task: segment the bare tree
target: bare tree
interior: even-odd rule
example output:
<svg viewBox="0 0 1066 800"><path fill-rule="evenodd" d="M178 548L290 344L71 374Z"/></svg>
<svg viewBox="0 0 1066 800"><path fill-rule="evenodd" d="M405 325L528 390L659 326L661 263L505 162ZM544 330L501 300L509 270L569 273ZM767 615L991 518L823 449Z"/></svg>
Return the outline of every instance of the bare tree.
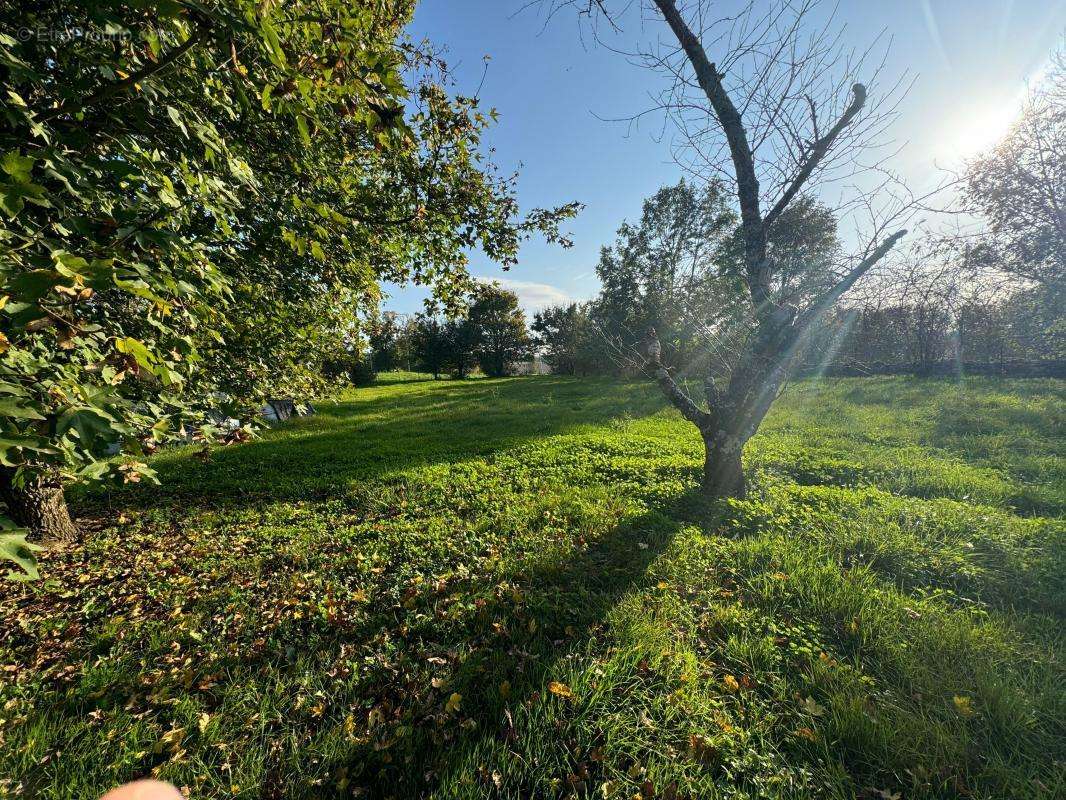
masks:
<svg viewBox="0 0 1066 800"><path fill-rule="evenodd" d="M664 73L670 83L651 109L665 115L678 131L676 158L688 172L705 180L720 180L732 188L740 209L744 280L752 316L743 336L730 339L735 349L728 374L704 380L705 406L692 398L661 361L661 348L654 330L648 331L647 364L670 402L699 429L706 449L703 490L708 496L743 496L747 488L740 456L789 378L810 327L893 249L905 232L900 226L906 214L921 204L915 196L887 191L897 182L883 166L892 144L883 138L906 86L902 79L887 87L878 103L868 99L884 64L872 47L862 52L848 50L831 13L819 19L816 0L784 0L757 7L753 3L735 17L714 17L706 0L680 4L674 0L642 0L613 7L608 0L544 0L549 17L566 7L575 8L597 35L605 28L618 33L637 8L643 19L665 23L673 37L646 50L623 51L633 63ZM867 217L867 233L851 255L842 255L825 287L793 304L794 293L782 292L782 271L795 269L770 242L793 204L812 192L839 185L842 195L834 210L839 220ZM714 61L708 51L721 53Z"/></svg>

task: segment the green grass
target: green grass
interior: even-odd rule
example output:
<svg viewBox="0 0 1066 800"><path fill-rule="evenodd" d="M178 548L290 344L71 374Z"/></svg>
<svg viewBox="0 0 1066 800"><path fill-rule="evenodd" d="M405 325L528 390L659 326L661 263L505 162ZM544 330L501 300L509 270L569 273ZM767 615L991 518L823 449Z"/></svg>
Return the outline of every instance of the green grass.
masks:
<svg viewBox="0 0 1066 800"><path fill-rule="evenodd" d="M80 547L44 554L44 582L0 587L0 797L88 798L123 780L154 773L198 798L362 797L835 798L1052 798L1066 796L1066 600L1064 383L1049 381L867 379L802 382L790 387L744 455L753 486L750 499L707 505L693 494L702 457L697 435L647 385L551 378L434 382L407 377L347 395L244 446L211 451L174 450L153 460L165 484L77 501L92 530Z"/></svg>

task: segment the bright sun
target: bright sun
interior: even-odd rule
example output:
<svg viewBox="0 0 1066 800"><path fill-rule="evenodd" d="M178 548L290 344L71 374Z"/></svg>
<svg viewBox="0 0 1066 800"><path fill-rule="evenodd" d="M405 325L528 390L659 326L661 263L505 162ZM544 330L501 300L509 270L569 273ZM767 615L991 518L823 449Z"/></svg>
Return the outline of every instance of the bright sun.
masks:
<svg viewBox="0 0 1066 800"><path fill-rule="evenodd" d="M943 156L958 159L964 159L972 157L994 145L1007 131L1016 118L1019 111L1018 103L1003 103L981 107L970 107L961 109L947 121L941 140L943 144L941 151Z"/></svg>

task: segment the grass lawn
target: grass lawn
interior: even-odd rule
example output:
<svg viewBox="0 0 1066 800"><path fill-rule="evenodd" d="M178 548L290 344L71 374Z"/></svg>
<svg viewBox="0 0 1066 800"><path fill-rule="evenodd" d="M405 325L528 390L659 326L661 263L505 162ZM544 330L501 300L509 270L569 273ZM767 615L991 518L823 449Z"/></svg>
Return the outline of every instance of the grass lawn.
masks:
<svg viewBox="0 0 1066 800"><path fill-rule="evenodd" d="M0 585L0 797L90 798L118 782L149 774L174 782L194 798L383 797L810 798L1066 798L1066 540L1066 383L1049 381L855 379L797 383L788 390L744 455L753 486L749 500L702 505L693 493L703 456L696 433L645 384L547 377L438 383L408 377L352 393L247 445L200 454L194 449L169 451L153 460L165 484L76 501L90 529L82 546L44 554L41 583Z"/></svg>

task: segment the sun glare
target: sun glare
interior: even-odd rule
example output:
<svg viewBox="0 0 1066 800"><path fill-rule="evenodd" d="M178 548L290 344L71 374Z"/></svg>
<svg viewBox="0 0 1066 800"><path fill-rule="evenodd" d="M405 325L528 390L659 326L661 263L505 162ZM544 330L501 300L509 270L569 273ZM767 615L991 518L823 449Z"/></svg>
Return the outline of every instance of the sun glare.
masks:
<svg viewBox="0 0 1066 800"><path fill-rule="evenodd" d="M941 152L942 156L955 159L968 159L993 146L1003 137L1017 117L1020 109L1020 103L1014 102L995 105L962 108L947 121L942 139L943 145Z"/></svg>

